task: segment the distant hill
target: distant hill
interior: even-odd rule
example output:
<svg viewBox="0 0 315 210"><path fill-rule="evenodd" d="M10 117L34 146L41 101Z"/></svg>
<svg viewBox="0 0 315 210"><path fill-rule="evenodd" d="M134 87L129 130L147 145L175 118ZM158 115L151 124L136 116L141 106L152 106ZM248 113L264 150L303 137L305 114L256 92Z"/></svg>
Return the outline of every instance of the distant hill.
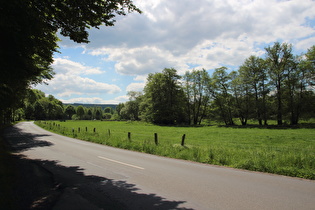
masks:
<svg viewBox="0 0 315 210"><path fill-rule="evenodd" d="M90 104L74 103L66 103L63 105L71 105L75 107L82 105L84 107L102 107L100 108L105 109L107 107L109 107L113 109L114 110L116 109L117 105L113 104Z"/></svg>

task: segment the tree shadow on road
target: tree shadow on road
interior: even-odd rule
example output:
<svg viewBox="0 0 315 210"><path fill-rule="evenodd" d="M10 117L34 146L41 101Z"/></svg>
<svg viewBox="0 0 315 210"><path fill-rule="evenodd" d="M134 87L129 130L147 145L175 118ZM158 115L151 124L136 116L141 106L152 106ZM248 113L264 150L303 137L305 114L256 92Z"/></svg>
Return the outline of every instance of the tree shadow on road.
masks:
<svg viewBox="0 0 315 210"><path fill-rule="evenodd" d="M71 182L67 182L69 186L65 186L66 191L70 189L70 195L74 193L74 197L78 197L78 195L92 203L96 206L106 209L182 209L177 206L186 202L182 201L169 201L155 194L146 194L137 192L141 190L133 184L128 183L123 180L114 180L103 177L97 176L85 175L82 169L78 167L68 167L62 166L50 161L44 161L44 164L49 167L57 167L57 170L61 170L63 174L68 174L66 175L67 179L72 176ZM56 177L61 179L62 183L62 177L56 176Z"/></svg>
<svg viewBox="0 0 315 210"><path fill-rule="evenodd" d="M169 201L155 194L146 194L137 192L141 190L133 184L128 183L123 180L114 180L99 176L89 175L84 175L84 169L77 166L63 166L55 161L43 160L34 160L28 159L21 155L14 155L15 165L17 172L14 188L14 196L17 200L17 209L82 209L172 209L186 209L178 207L186 201Z"/></svg>
<svg viewBox="0 0 315 210"><path fill-rule="evenodd" d="M30 159L18 153L37 147L51 146L54 144L40 139L41 137L50 135L36 135L23 132L18 127L11 127L6 133L5 137L6 141L10 143L12 149L15 154L11 154L10 168L14 171L14 179L10 193L14 209L163 209L188 209L179 207L187 201L170 201L155 194L147 194L139 192L140 190L136 185L128 183L123 180L115 180L100 176L88 175L84 174L84 169L78 166L65 166L58 162L50 160Z"/></svg>
<svg viewBox="0 0 315 210"><path fill-rule="evenodd" d="M19 128L15 126L11 126L13 127L9 127L4 130L4 137L9 145L10 149L14 152L22 152L31 149L31 148L40 147L52 146L54 144L53 143L43 140L39 138L50 136L49 134L39 134L27 133L23 131Z"/></svg>

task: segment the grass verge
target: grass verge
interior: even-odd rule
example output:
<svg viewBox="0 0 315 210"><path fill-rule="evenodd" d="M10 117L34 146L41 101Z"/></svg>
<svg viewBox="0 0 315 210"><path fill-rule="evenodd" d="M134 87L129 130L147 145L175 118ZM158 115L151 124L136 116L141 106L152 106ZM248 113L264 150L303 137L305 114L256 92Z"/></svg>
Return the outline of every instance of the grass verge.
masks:
<svg viewBox="0 0 315 210"><path fill-rule="evenodd" d="M64 122L50 121L48 122L36 122L36 124L46 129L59 134L106 145L163 156L194 161L198 162L231 167L255 171L265 172L309 179L315 179L315 129L311 127L310 128L290 127L249 127L251 128L210 126L200 127L177 127L159 126L138 122L119 122L97 121L70 121ZM182 145L183 136L185 133L185 138L184 145Z"/></svg>

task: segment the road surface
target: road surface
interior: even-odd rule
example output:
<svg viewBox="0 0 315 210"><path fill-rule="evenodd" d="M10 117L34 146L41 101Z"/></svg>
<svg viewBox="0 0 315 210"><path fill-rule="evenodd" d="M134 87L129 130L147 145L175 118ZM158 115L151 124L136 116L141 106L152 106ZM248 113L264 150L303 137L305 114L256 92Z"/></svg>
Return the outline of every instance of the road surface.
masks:
<svg viewBox="0 0 315 210"><path fill-rule="evenodd" d="M42 129L31 122L22 122L7 130L5 135L7 140L16 152L40 163L45 169L52 173L56 182L62 184L63 193L55 204L54 209L62 209L67 205L73 209L83 209L89 207L89 209L222 209L300 209L315 209L315 181L234 169L191 162L161 157L109 147L70 138L51 133Z"/></svg>

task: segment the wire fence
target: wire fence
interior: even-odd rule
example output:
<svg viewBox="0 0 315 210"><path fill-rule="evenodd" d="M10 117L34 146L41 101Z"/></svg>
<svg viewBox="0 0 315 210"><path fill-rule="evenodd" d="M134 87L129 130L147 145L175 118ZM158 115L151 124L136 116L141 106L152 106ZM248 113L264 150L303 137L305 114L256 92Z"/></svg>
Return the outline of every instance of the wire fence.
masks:
<svg viewBox="0 0 315 210"><path fill-rule="evenodd" d="M88 136L96 138L103 138L104 140L108 140L111 138L118 138L132 142L132 141L137 142L153 143L158 146L160 143L164 143L169 142L169 137L165 134L160 134L157 132L151 133L153 134L134 132L124 131L116 129L100 128L84 126L82 127L70 128L65 126L61 126L61 125L55 122L48 122L44 121L44 122L39 121L38 123L43 127L66 136L71 136L75 138L80 137L88 137ZM185 146L186 134L178 135L178 142L181 146Z"/></svg>

